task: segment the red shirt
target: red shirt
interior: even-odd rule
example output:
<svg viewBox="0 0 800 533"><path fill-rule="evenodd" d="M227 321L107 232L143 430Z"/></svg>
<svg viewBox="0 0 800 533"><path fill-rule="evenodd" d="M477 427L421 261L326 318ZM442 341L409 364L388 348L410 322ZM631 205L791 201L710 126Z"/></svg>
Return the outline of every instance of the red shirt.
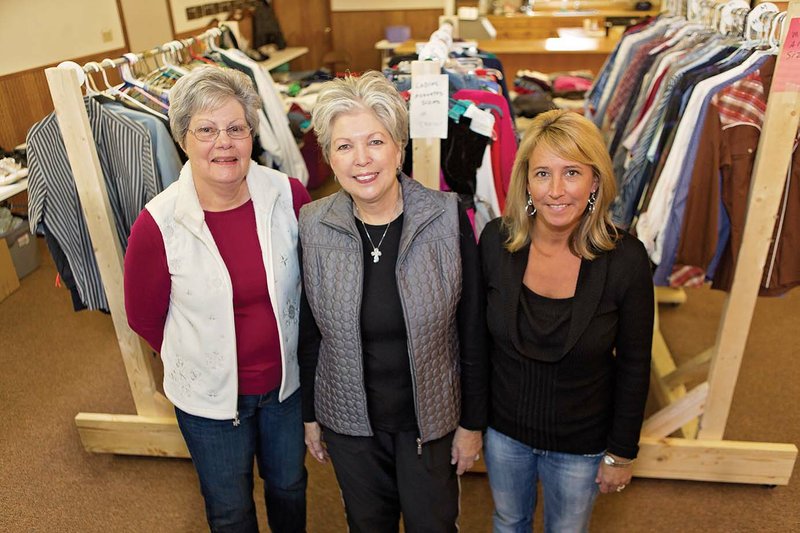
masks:
<svg viewBox="0 0 800 533"><path fill-rule="evenodd" d="M252 199L230 211L216 212L204 212L207 224L229 273L232 285L239 381L239 394L264 394L278 387L282 379L281 356L278 329L268 290L266 273L256 230L255 213ZM164 327L170 299L171 283L162 235L153 217L147 210L143 210L133 225L125 258L125 304L131 326L157 351L163 343ZM301 207L311 200L307 190L298 180L290 178L294 211L297 216ZM134 291L139 297L127 297Z"/></svg>

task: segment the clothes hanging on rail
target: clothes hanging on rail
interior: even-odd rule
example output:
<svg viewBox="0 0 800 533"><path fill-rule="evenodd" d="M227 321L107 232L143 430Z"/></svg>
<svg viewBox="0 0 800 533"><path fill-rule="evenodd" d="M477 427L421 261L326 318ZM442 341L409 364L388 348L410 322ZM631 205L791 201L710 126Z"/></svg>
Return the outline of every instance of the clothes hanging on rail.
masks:
<svg viewBox="0 0 800 533"><path fill-rule="evenodd" d="M162 190L177 180L183 163L179 154L181 153L175 143L167 126L155 116L127 107L121 103L115 102L101 103L118 113L131 119L143 125L148 129L155 152L155 157L157 176Z"/></svg>
<svg viewBox="0 0 800 533"><path fill-rule="evenodd" d="M668 279L671 286L683 286L681 273L694 267L698 275L713 279L712 288L729 290L732 285L738 251L742 244L749 191L774 67L774 58L754 74L717 94L699 134L697 159L693 167L690 190L673 268ZM780 205L763 274L760 293L763 297L779 295L800 284L800 198L800 159L798 155L796 137L791 162L784 183ZM726 216L718 220L706 220L709 212L721 212ZM697 223L709 223L708 229L697 231ZM728 239L720 239L718 235L728 235ZM709 256L718 260L708 261Z"/></svg>
<svg viewBox="0 0 800 533"><path fill-rule="evenodd" d="M55 113L52 113L32 127L27 136L29 173L29 222L33 233L42 226L63 251L71 271L70 277L74 277L79 300L88 309L107 310L108 306L94 252L77 192L75 182ZM99 103L95 98L87 96L84 100L107 190L116 230L124 251L131 226L145 204L161 190L150 133L145 126Z"/></svg>
<svg viewBox="0 0 800 533"><path fill-rule="evenodd" d="M491 111L494 116L494 124L491 148L491 154L494 196L491 200L494 206L496 201L497 217L503 212L505 205L505 200L510 182L513 165L517 150L516 134L507 100L498 94L486 91L463 89L456 92L452 97L474 102L478 107L482 106ZM485 190L489 190L488 186Z"/></svg>
<svg viewBox="0 0 800 533"><path fill-rule="evenodd" d="M743 231L749 186L775 60L774 50L757 50L753 43L720 36L718 32L674 18L662 17L626 33L588 96L593 119L605 132L614 163L619 191L612 210L616 224L631 226L646 248L656 268L654 278L656 285L695 286L713 280L712 288L729 290ZM791 172L787 175L779 216L762 283L761 295L779 294L800 283L800 254L790 252L800 247L800 237L794 228L800 226L800 194L793 160Z"/></svg>
<svg viewBox="0 0 800 533"><path fill-rule="evenodd" d="M442 140L440 155L440 189L458 192L461 196L462 204L471 209L476 233L478 235L486 223L502 214L517 148L517 141L508 100L499 81L503 79L502 66L496 58L492 63L493 67L479 66L444 68L443 73L447 75L450 98L448 118L448 137ZM384 72L406 98L410 99L411 77L403 71L407 66L402 62ZM413 156L412 143L408 143L403 171L413 177ZM465 61L478 61L482 59L474 54L461 59Z"/></svg>
<svg viewBox="0 0 800 533"><path fill-rule="evenodd" d="M705 80L698 84L683 114L683 118L677 128L672 147L655 184L651 189L652 193L636 225L637 234L644 243L651 257L660 266L656 271L656 281L664 285L671 272L671 259L674 255L685 208L700 145L699 136L712 99L723 90L742 88L754 94L758 91L762 92L761 76L770 76L774 66L774 56L759 55L752 58L731 70ZM714 207L708 214L715 216L712 226L716 227L718 210ZM698 234L702 232L696 224L690 224ZM762 93L760 101L766 100Z"/></svg>
<svg viewBox="0 0 800 533"><path fill-rule="evenodd" d="M260 114L261 122L259 132L268 138L264 146L272 155L278 169L295 178L305 185L308 184L309 176L306 164L289 126L289 121L278 91L269 73L263 69L260 65L238 49L217 50L226 65L241 71L252 78L262 100L264 115Z"/></svg>

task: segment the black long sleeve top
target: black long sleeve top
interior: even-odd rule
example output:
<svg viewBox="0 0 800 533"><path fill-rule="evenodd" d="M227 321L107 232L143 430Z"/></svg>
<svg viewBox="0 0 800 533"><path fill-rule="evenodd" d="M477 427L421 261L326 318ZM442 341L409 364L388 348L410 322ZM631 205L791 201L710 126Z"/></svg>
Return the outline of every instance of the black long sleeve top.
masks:
<svg viewBox="0 0 800 533"><path fill-rule="evenodd" d="M624 232L613 250L601 254L592 261L582 260L575 294L572 299L568 330L560 350L539 350L528 335L521 334L519 326L523 295L522 280L528 260L529 246L510 254L503 246L506 234L497 219L486 226L481 237L480 250L487 297L487 317L490 334L490 363L491 373L489 426L534 448L577 454L599 453L605 450L626 458L636 457L648 389L654 313L654 297L650 267L644 247L638 240Z"/></svg>

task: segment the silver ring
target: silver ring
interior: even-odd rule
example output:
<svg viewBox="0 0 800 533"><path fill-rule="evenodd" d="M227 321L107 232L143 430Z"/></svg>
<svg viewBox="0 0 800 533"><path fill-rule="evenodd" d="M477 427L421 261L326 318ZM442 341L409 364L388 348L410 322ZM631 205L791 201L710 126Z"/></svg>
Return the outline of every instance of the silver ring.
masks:
<svg viewBox="0 0 800 533"><path fill-rule="evenodd" d="M616 492L621 492L625 489L626 485L621 485L616 488Z"/></svg>
<svg viewBox="0 0 800 533"><path fill-rule="evenodd" d="M476 454L474 460L477 461L480 459L480 455L478 454Z"/></svg>

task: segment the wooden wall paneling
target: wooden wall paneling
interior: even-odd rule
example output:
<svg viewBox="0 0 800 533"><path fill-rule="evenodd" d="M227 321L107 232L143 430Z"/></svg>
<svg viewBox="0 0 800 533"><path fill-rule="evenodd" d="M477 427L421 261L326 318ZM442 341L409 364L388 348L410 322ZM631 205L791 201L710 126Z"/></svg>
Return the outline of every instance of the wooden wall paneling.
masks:
<svg viewBox="0 0 800 533"><path fill-rule="evenodd" d="M24 142L30 128L37 122L54 110L45 76L44 69L54 64L7 75L0 77L0 146L9 149ZM75 63L84 64L90 61L100 61L104 58L117 58L127 51L125 48L74 59ZM101 77L97 74L96 82L102 84ZM112 75L110 79L113 83L115 79Z"/></svg>
<svg viewBox="0 0 800 533"><path fill-rule="evenodd" d="M331 33L332 35L330 6L328 0L273 0L272 5L279 22L288 46L293 47L307 47L309 51L306 55L291 62L290 66L292 70L315 70L322 66L322 57L332 49Z"/></svg>
<svg viewBox="0 0 800 533"><path fill-rule="evenodd" d="M351 70L360 71L370 69L380 69L380 52L374 48L375 43L383 39L386 26L399 25L409 26L411 30L411 38L417 40L427 40L433 31L438 30L438 17L444 12L440 9L432 10L365 11L355 12L331 12L333 49L347 51L352 58Z"/></svg>

